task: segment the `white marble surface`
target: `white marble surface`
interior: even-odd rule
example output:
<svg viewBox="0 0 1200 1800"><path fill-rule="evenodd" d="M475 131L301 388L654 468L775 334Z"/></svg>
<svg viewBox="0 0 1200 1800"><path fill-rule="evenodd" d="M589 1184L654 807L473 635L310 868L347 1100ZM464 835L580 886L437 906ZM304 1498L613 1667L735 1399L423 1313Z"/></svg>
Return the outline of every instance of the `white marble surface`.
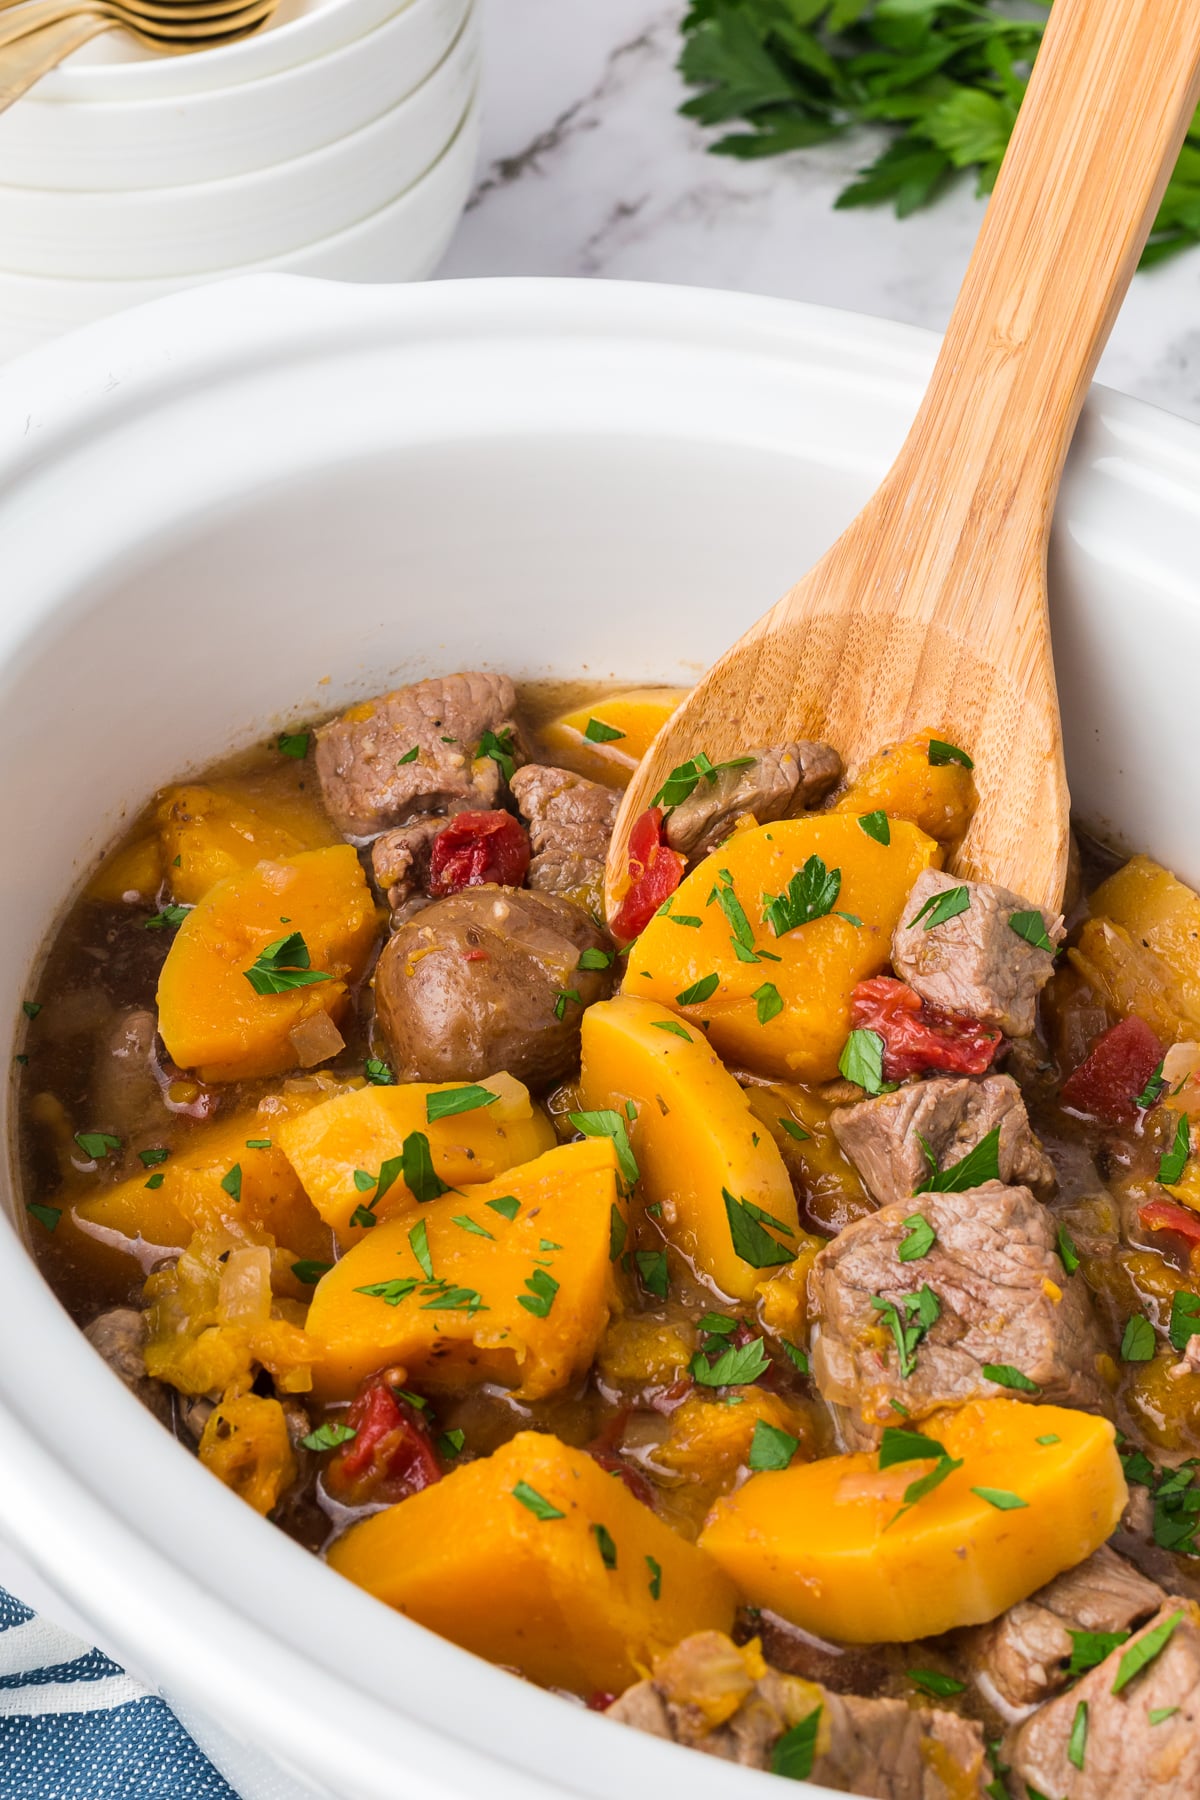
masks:
<svg viewBox="0 0 1200 1800"><path fill-rule="evenodd" d="M441 272L445 275L544 274L649 280L738 289L823 303L942 329L977 231L982 206L967 181L933 207L901 223L886 208L833 212L831 201L852 172L873 154L866 135L748 166L705 153L709 135L676 115L685 91L675 70L683 0L485 0L487 35L484 157L472 203ZM1102 363L1101 380L1200 421L1200 248L1136 278Z"/></svg>

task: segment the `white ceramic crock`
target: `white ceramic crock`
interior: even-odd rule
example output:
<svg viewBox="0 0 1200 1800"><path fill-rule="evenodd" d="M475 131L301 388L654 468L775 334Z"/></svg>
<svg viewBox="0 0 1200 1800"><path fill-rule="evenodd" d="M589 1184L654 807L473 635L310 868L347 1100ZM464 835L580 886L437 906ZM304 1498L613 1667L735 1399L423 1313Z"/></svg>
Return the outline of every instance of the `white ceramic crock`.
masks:
<svg viewBox="0 0 1200 1800"><path fill-rule="evenodd" d="M512 281L366 290L271 278L213 287L116 318L37 353L0 375L0 747L5 953L0 969L0 1016L18 1022L48 924L125 815L163 781L271 728L414 676L464 666L686 682L817 556L874 486L900 441L932 362L934 341L912 330L774 301L653 287ZM695 1800L766 1800L771 1780L638 1736L471 1659L353 1589L234 1499L144 1412L88 1348L27 1261L18 1200L0 1228L0 1528L113 1650L171 1696L247 1797L318 1792L345 1800L653 1799L684 1786ZM1052 564L1053 611L1072 782L1082 814L1200 881L1200 790L1193 778L1189 673L1200 656L1200 431L1102 391L1088 405L1060 504Z"/></svg>

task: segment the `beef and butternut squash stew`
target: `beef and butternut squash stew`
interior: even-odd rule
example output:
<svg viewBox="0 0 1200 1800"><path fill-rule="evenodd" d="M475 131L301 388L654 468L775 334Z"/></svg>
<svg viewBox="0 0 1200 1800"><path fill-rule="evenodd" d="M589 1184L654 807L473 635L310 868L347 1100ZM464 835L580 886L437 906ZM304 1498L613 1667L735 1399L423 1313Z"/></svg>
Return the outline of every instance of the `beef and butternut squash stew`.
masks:
<svg viewBox="0 0 1200 1800"><path fill-rule="evenodd" d="M501 674L462 673L401 688L160 793L78 896L28 999L20 1068L24 1194L39 1262L101 1357L215 1478L381 1601L485 1658L641 1730L788 1777L891 1800L1096 1800L1113 1794L1194 1800L1200 1781L1200 1157L1200 897L1149 858L1077 857L1065 921L1023 896L945 871L976 804L970 749L921 734L848 771L829 744L752 745L723 762L702 752L674 771L631 837L628 886L608 929L602 913L602 869L621 789L678 692L520 689Z"/></svg>

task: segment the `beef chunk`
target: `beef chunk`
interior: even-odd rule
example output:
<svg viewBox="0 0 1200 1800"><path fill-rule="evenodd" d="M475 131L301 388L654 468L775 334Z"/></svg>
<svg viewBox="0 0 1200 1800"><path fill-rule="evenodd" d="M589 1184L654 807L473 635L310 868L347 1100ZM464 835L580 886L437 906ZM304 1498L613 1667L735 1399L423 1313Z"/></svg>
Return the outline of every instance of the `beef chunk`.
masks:
<svg viewBox="0 0 1200 1800"><path fill-rule="evenodd" d="M836 1693L816 1683L784 1675L766 1666L752 1644L740 1650L719 1632L705 1632L689 1637L656 1663L652 1677L629 1688L608 1710L607 1717L722 1759L769 1770L773 1750L781 1735L820 1709L815 1755L808 1778L835 1790L888 1800L958 1800L983 1793L984 1742L980 1725L954 1714L911 1706L899 1699L866 1699Z"/></svg>
<svg viewBox="0 0 1200 1800"><path fill-rule="evenodd" d="M1042 1702L1067 1686L1067 1670L1073 1647L1071 1632L1126 1632L1153 1615L1167 1597L1160 1588L1105 1545L1075 1568L1059 1576L1028 1599L1017 1604L992 1623L963 1635L965 1652L1005 1702L1018 1707Z"/></svg>
<svg viewBox="0 0 1200 1800"><path fill-rule="evenodd" d="M610 994L612 970L578 968L584 949L609 949L608 940L581 908L558 896L483 885L435 901L397 929L379 959L375 980L377 1014L399 1081L476 1081L503 1069L536 1088L549 1086L573 1072L579 1060L580 1020L586 1006Z"/></svg>
<svg viewBox="0 0 1200 1800"><path fill-rule="evenodd" d="M144 1357L145 1321L142 1313L132 1308L120 1307L100 1315L85 1328L84 1335L126 1387L164 1423L169 1423L173 1414L170 1391L160 1382L148 1376Z"/></svg>
<svg viewBox="0 0 1200 1800"><path fill-rule="evenodd" d="M915 883L893 937L892 961L896 971L929 1005L997 1027L1012 1037L1024 1037L1034 1030L1037 996L1053 970L1053 954L1030 943L1009 925L1013 914L1039 910L1011 891L982 882L963 882L939 870L927 869ZM929 928L930 912L918 918L927 904L949 890L965 888L970 902L966 909ZM1042 917L1049 938L1057 945L1065 935L1061 916L1043 910Z"/></svg>
<svg viewBox="0 0 1200 1800"><path fill-rule="evenodd" d="M778 1672L814 1682L842 1695L860 1690L877 1693L885 1690L891 1676L885 1652L874 1646L842 1645L824 1641L765 1608L740 1613L734 1628L739 1643L756 1637L768 1662Z"/></svg>
<svg viewBox="0 0 1200 1800"><path fill-rule="evenodd" d="M446 817L425 815L403 826L386 831L374 841L371 851L372 870L376 884L394 913L425 892L428 882L433 839L446 823Z"/></svg>
<svg viewBox="0 0 1200 1800"><path fill-rule="evenodd" d="M671 848L695 859L704 856L726 839L740 818L750 814L760 824L796 814L820 801L842 777L842 763L837 751L822 743L800 742L748 752L753 760L745 766L720 770L713 781L702 777L690 796L668 814L665 839Z"/></svg>
<svg viewBox="0 0 1200 1800"><path fill-rule="evenodd" d="M326 807L341 832L362 840L426 814L452 811L465 807L493 809L505 788L502 768L494 758L477 754L485 731L507 740L517 764L524 760L513 684L505 675L462 673L420 682L355 707L317 732L316 766ZM415 746L418 755L405 761Z"/></svg>
<svg viewBox="0 0 1200 1800"><path fill-rule="evenodd" d="M1031 1130L1020 1090L1010 1076L992 1075L980 1080L942 1078L929 1080L832 1112L830 1122L834 1135L876 1199L885 1206L921 1191L930 1173L922 1139L941 1170L960 1162L991 1130L999 1128L998 1158L1000 1179L1007 1185L1025 1186L1044 1197L1054 1191L1054 1170Z"/></svg>
<svg viewBox="0 0 1200 1800"><path fill-rule="evenodd" d="M621 794L563 769L533 763L517 771L511 787L529 830L533 852L527 879L531 889L569 895L593 906L602 899L604 867Z"/></svg>
<svg viewBox="0 0 1200 1800"><path fill-rule="evenodd" d="M1119 1796L1153 1796L1155 1800L1192 1800L1200 1790L1200 1612L1187 1602L1168 1602L1133 1640L1117 1649L1066 1693L1042 1706L1011 1734L1005 1753L1015 1776L1014 1792L1034 1792L1067 1800L1113 1800ZM1182 1615L1164 1649L1116 1695L1111 1690L1130 1646L1177 1615ZM1080 1770L1068 1756L1079 1706L1086 1705L1087 1729Z"/></svg>
<svg viewBox="0 0 1200 1800"><path fill-rule="evenodd" d="M813 1372L823 1398L839 1412L845 1439L852 1449L877 1444L884 1425L895 1420L894 1398L915 1422L940 1407L1001 1394L1102 1411L1108 1398L1097 1368L1103 1351L1085 1287L1077 1276L1068 1277L1056 1253L1056 1231L1052 1218L1026 1189L991 1182L965 1192L922 1195L895 1203L848 1227L818 1254L810 1279L810 1298L821 1328L813 1353ZM916 1296L928 1288L937 1313L917 1345L906 1377L891 1321L918 1318ZM906 1221L919 1214L934 1228L936 1239L923 1259L901 1262L896 1252L911 1230ZM1037 1395L1006 1389L985 1377L982 1365L1011 1365L1038 1385Z"/></svg>

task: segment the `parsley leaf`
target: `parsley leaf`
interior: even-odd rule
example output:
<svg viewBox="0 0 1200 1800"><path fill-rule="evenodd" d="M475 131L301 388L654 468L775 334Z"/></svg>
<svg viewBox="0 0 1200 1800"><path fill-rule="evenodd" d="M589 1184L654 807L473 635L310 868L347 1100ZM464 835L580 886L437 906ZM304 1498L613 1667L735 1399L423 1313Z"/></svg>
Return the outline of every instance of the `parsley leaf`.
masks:
<svg viewBox="0 0 1200 1800"><path fill-rule="evenodd" d="M594 743L605 743L618 741L624 738L626 734L593 716L589 718L583 732L583 737L588 741Z"/></svg>
<svg viewBox="0 0 1200 1800"><path fill-rule="evenodd" d="M235 1164L220 1181L221 1188L236 1202L241 1200L242 1178L241 1164Z"/></svg>
<svg viewBox="0 0 1200 1800"><path fill-rule="evenodd" d="M753 1472L786 1470L799 1446L799 1440L784 1430L760 1418L756 1421L748 1458L748 1467Z"/></svg>
<svg viewBox="0 0 1200 1800"><path fill-rule="evenodd" d="M713 764L707 754L701 750L695 758L686 761L671 771L663 785L650 802L651 807L675 808L689 798L702 778L713 786L721 772L750 766L756 759L750 755Z"/></svg>
<svg viewBox="0 0 1200 1800"><path fill-rule="evenodd" d="M617 1551L615 1543L611 1535L605 1526L599 1523L593 1523L591 1527L592 1534L595 1536L603 1564L608 1569L615 1569L617 1565Z"/></svg>
<svg viewBox="0 0 1200 1800"><path fill-rule="evenodd" d="M1126 1362L1149 1362L1154 1358L1156 1346L1154 1328L1148 1318L1140 1314L1134 1314L1129 1319L1125 1327L1120 1348L1121 1359Z"/></svg>
<svg viewBox="0 0 1200 1800"><path fill-rule="evenodd" d="M932 737L929 742L928 759L930 766L942 766L953 763L971 771L975 765L970 756L960 748L941 740Z"/></svg>
<svg viewBox="0 0 1200 1800"><path fill-rule="evenodd" d="M1158 1181L1166 1186L1176 1184L1181 1180L1191 1150L1189 1117L1186 1113L1179 1113L1172 1148L1161 1157L1158 1172Z"/></svg>
<svg viewBox="0 0 1200 1800"><path fill-rule="evenodd" d="M1060 1223L1057 1227L1057 1247L1059 1256L1068 1275L1075 1273L1080 1266L1080 1257L1076 1246L1065 1226Z"/></svg>
<svg viewBox="0 0 1200 1800"><path fill-rule="evenodd" d="M580 970L586 971L593 970L603 970L610 967L615 958L616 952L593 947L588 947L582 951L576 966Z"/></svg>
<svg viewBox="0 0 1200 1800"><path fill-rule="evenodd" d="M281 733L277 741L277 748L280 754L289 759L302 760L307 756L310 742L310 733L306 731L294 733Z"/></svg>
<svg viewBox="0 0 1200 1800"><path fill-rule="evenodd" d="M73 1139L87 1158L96 1161L102 1160L110 1154L122 1148L123 1140L119 1137L103 1132L76 1132Z"/></svg>
<svg viewBox="0 0 1200 1800"><path fill-rule="evenodd" d="M898 1304L878 1296L871 1297L871 1307L881 1313L885 1324L891 1332L897 1349L899 1373L902 1380L908 1380L915 1371L917 1346L941 1314L940 1300L927 1283L916 1293L902 1296Z"/></svg>
<svg viewBox="0 0 1200 1800"><path fill-rule="evenodd" d="M970 1491L998 1510L1004 1511L1022 1509L1028 1507L1028 1502L1010 1491L985 1487L972 1487Z"/></svg>
<svg viewBox="0 0 1200 1800"><path fill-rule="evenodd" d="M661 1597L662 1577L662 1571L661 1564L652 1556L647 1554L644 1559L650 1573L649 1591L652 1599L657 1600Z"/></svg>
<svg viewBox="0 0 1200 1800"><path fill-rule="evenodd" d="M661 1299L667 1298L669 1281L667 1259L665 1250L637 1250L634 1257L642 1282L648 1292Z"/></svg>
<svg viewBox="0 0 1200 1800"><path fill-rule="evenodd" d="M429 1140L425 1133L412 1132L403 1139L401 1157L389 1159L382 1165L374 1204L377 1204L398 1173L417 1202L427 1203L452 1190L437 1174L433 1162Z"/></svg>
<svg viewBox="0 0 1200 1800"><path fill-rule="evenodd" d="M250 968L242 971L257 995L272 995L333 979L332 975L311 970L309 950L301 933L297 931L276 940L264 948Z"/></svg>
<svg viewBox="0 0 1200 1800"><path fill-rule="evenodd" d="M571 1112L567 1115L571 1124L584 1135L593 1137L608 1136L614 1143L619 1171L626 1188L632 1188L639 1179L639 1169L629 1139L626 1119L616 1109L600 1109L592 1111Z"/></svg>
<svg viewBox="0 0 1200 1800"><path fill-rule="evenodd" d="M1089 1710L1087 1702L1080 1700L1076 1707L1067 1752L1068 1761L1081 1772L1084 1768L1088 1728Z"/></svg>
<svg viewBox="0 0 1200 1800"><path fill-rule="evenodd" d="M842 879L841 869L828 870L822 858L814 855L809 857L801 869L792 876L785 892L776 896L762 895L763 916L777 938L831 912L840 894Z"/></svg>
<svg viewBox="0 0 1200 1800"><path fill-rule="evenodd" d="M304 1447L315 1452L329 1450L351 1441L357 1436L357 1430L339 1422L328 1422L319 1426L301 1440Z"/></svg>
<svg viewBox="0 0 1200 1800"><path fill-rule="evenodd" d="M395 1084L395 1075L389 1064L384 1060L374 1057L368 1057L364 1064L364 1075L368 1083L373 1085L388 1086Z"/></svg>
<svg viewBox="0 0 1200 1800"><path fill-rule="evenodd" d="M884 1426L879 1453L879 1469L884 1470L894 1465L914 1460L939 1459L947 1455L944 1445L916 1430Z"/></svg>
<svg viewBox="0 0 1200 1800"><path fill-rule="evenodd" d="M796 1253L786 1245L782 1245L765 1230L759 1220L765 1217L778 1226L779 1222L744 1200L731 1194L727 1188L721 1190L734 1253L754 1268L768 1268L792 1262Z"/></svg>
<svg viewBox="0 0 1200 1800"><path fill-rule="evenodd" d="M755 1336L744 1345L727 1347L712 1362L699 1352L693 1357L690 1367L693 1377L700 1385L714 1387L752 1384L765 1372L771 1364L761 1337Z"/></svg>
<svg viewBox="0 0 1200 1800"><path fill-rule="evenodd" d="M429 1093L426 1098L426 1121L432 1124L443 1118L456 1115L493 1104L499 1099L499 1095L485 1086L473 1084Z"/></svg>
<svg viewBox="0 0 1200 1800"><path fill-rule="evenodd" d="M534 1316L544 1318L550 1313L560 1285L547 1271L536 1267L533 1274L523 1282L527 1292L517 1297L520 1305Z"/></svg>
<svg viewBox="0 0 1200 1800"><path fill-rule="evenodd" d="M1130 1634L1128 1629L1110 1633L1074 1630L1067 1629L1072 1642L1072 1650L1067 1672L1068 1678L1073 1679L1100 1665L1113 1650L1126 1641Z"/></svg>
<svg viewBox="0 0 1200 1800"><path fill-rule="evenodd" d="M1016 935L1033 946L1054 955L1057 948L1047 932L1043 915L1039 909L1012 912L1008 920L1009 927Z"/></svg>
<svg viewBox="0 0 1200 1800"><path fill-rule="evenodd" d="M484 731L475 752L477 758L489 758L496 762L505 780L510 782L515 771L515 751L513 728L507 727L498 735L489 730Z"/></svg>
<svg viewBox="0 0 1200 1800"><path fill-rule="evenodd" d="M431 1281L435 1278L428 1242L427 1221L423 1219L410 1229L407 1235L410 1247L417 1262L427 1279Z"/></svg>
<svg viewBox="0 0 1200 1800"><path fill-rule="evenodd" d="M979 1186L988 1181L1000 1181L1000 1174L998 1158L1000 1131L998 1126L989 1131L967 1155L957 1163L947 1168L938 1170L937 1160L925 1139L920 1137L921 1147L929 1167L929 1175L923 1191L934 1192L963 1192Z"/></svg>
<svg viewBox="0 0 1200 1800"><path fill-rule="evenodd" d="M915 1213L904 1220L905 1235L897 1249L898 1261L908 1262L924 1259L936 1242L936 1231L930 1222L921 1214Z"/></svg>
<svg viewBox="0 0 1200 1800"><path fill-rule="evenodd" d="M1179 1352L1183 1352L1192 1336L1200 1333L1200 1295L1181 1289L1173 1294L1168 1335L1172 1346Z"/></svg>
<svg viewBox="0 0 1200 1800"><path fill-rule="evenodd" d="M780 1116L777 1121L782 1130L790 1137L799 1142L811 1141L811 1134L791 1118Z"/></svg>
<svg viewBox="0 0 1200 1800"><path fill-rule="evenodd" d="M855 1029L850 1032L838 1062L839 1071L849 1081L863 1088L868 1095L877 1096L886 1090L883 1075L884 1040L879 1033L868 1029Z"/></svg>
<svg viewBox="0 0 1200 1800"><path fill-rule="evenodd" d="M1148 1110L1156 1104L1167 1085L1163 1073L1164 1063L1160 1061L1151 1075L1142 1091L1134 1098L1134 1105L1141 1110Z"/></svg>
<svg viewBox="0 0 1200 1800"><path fill-rule="evenodd" d="M981 1366L985 1378L1004 1388L1021 1392L1034 1393L1040 1392L1040 1386L1013 1365L986 1363Z"/></svg>
<svg viewBox="0 0 1200 1800"><path fill-rule="evenodd" d="M966 1683L937 1671L925 1670L907 1670L907 1677L922 1691L934 1697L949 1697L965 1691Z"/></svg>
<svg viewBox="0 0 1200 1800"><path fill-rule="evenodd" d="M1171 1615L1131 1644L1122 1657L1111 1690L1113 1694L1120 1693L1136 1675L1153 1662L1166 1646L1185 1615L1180 1611Z"/></svg>
<svg viewBox="0 0 1200 1800"><path fill-rule="evenodd" d="M807 1781L814 1766L820 1721L823 1707L819 1704L814 1710L781 1735L774 1744L771 1754L770 1769L772 1773L798 1781Z"/></svg>
<svg viewBox="0 0 1200 1800"><path fill-rule="evenodd" d="M489 1207L510 1222L515 1218L520 1210L520 1201L514 1196L509 1195L499 1197L484 1203Z"/></svg>
<svg viewBox="0 0 1200 1800"><path fill-rule="evenodd" d="M675 996L677 1004L684 1006L703 1003L715 993L719 983L719 976L715 971L697 980Z"/></svg>
<svg viewBox="0 0 1200 1800"><path fill-rule="evenodd" d="M764 1025L781 1012L784 1004L777 988L773 983L765 982L751 996L756 1002L757 1021L760 1025Z"/></svg>
<svg viewBox="0 0 1200 1800"><path fill-rule="evenodd" d="M178 904L167 904L160 912L143 922L143 928L149 930L160 930L179 927L192 908Z"/></svg>
<svg viewBox="0 0 1200 1800"><path fill-rule="evenodd" d="M971 903L969 890L964 884L930 894L915 916L908 921L907 929L912 929L923 920L926 933L969 909Z"/></svg>
<svg viewBox="0 0 1200 1800"><path fill-rule="evenodd" d="M684 1027L674 1020L667 1020L663 1021L650 1021L651 1025L659 1029L681 1038L690 1044L693 1040L690 1033L686 1031Z"/></svg>
<svg viewBox="0 0 1200 1800"><path fill-rule="evenodd" d="M890 822L887 813L881 809L858 817L858 824L867 836L885 847L890 846Z"/></svg>
<svg viewBox="0 0 1200 1800"><path fill-rule="evenodd" d="M43 1225L46 1230L53 1232L59 1223L62 1209L38 1203L27 1203L26 1210Z"/></svg>
<svg viewBox="0 0 1200 1800"><path fill-rule="evenodd" d="M556 1507L529 1484L522 1480L513 1487L512 1494L515 1499L541 1521L549 1521L561 1519L566 1516L564 1512Z"/></svg>
<svg viewBox="0 0 1200 1800"><path fill-rule="evenodd" d="M291 1265L291 1273L302 1285L315 1285L326 1272L331 1268L332 1264L317 1260L298 1260Z"/></svg>

